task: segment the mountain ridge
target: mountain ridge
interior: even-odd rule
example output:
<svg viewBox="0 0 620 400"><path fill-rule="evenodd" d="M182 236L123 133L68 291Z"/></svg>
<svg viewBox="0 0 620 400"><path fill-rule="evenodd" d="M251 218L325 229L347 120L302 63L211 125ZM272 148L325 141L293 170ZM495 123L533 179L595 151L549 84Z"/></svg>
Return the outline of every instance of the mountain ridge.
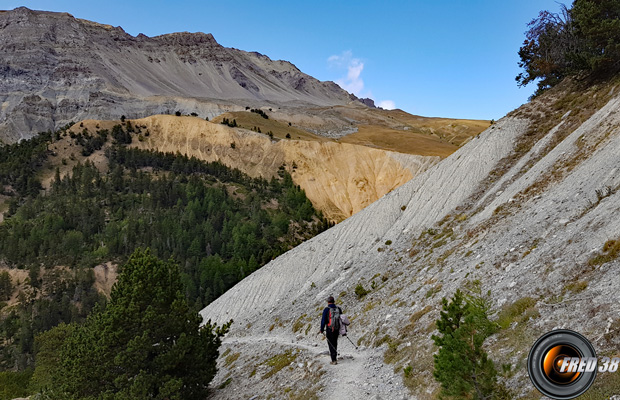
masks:
<svg viewBox="0 0 620 400"><path fill-rule="evenodd" d="M211 118L225 111L241 110L245 104L301 106L305 105L326 106L347 104L358 99L332 82L321 82L303 73L291 63L270 58L257 52L250 52L224 47L217 43L211 34L180 32L151 37L141 34L134 37L120 28L75 18L71 14L36 11L22 7L0 13L0 78L0 101L5 104L0 113L0 136L11 142L41 131L57 129L71 121L94 118L111 119L124 115L134 118L161 113L172 113L180 108L187 113L194 111Z"/></svg>

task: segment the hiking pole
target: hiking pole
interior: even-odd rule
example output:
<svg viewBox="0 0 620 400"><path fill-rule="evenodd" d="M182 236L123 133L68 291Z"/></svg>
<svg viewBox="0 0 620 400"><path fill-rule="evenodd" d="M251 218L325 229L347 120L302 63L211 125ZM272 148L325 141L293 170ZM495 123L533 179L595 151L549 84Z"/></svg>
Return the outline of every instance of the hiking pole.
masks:
<svg viewBox="0 0 620 400"><path fill-rule="evenodd" d="M356 350L360 350L358 348L349 337L345 335L345 336L349 341L354 346Z"/></svg>

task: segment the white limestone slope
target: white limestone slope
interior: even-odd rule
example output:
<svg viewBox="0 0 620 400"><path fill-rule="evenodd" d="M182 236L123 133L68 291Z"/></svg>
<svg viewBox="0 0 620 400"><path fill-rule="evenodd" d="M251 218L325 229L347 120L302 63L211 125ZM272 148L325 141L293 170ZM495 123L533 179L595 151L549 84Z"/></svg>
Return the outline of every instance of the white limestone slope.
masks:
<svg viewBox="0 0 620 400"><path fill-rule="evenodd" d="M379 272L382 254L376 248L388 240L397 241L402 236L408 237L437 221L472 194L479 182L486 177L497 162L511 151L514 138L523 133L527 126L525 121L507 118L495 124L495 130L488 130L446 159L333 228L282 255L245 279L200 312L204 319L221 323L231 319L235 320L235 326L242 326L277 306L283 299L288 303L297 299L314 303L314 299L306 299L313 283L322 290L315 297L320 298L342 284L352 272L376 267Z"/></svg>
<svg viewBox="0 0 620 400"><path fill-rule="evenodd" d="M251 394L276 395L284 385L297 394L309 389L321 399L350 394L361 397L436 399L439 389L432 375L434 346L431 339L441 306L441 297L451 297L456 289L474 290L478 286L488 297L493 319L506 312L507 323L484 343L496 365L510 366L512 373L500 380L512 390L515 398L532 398L538 394L528 382L525 361L534 341L549 330L563 328L576 330L589 338L599 353L614 352L620 346L619 259L601 263L591 262L608 241L620 238L620 97L612 98L612 91L604 87L579 94L587 98L603 96L599 110L571 116L555 108L553 102L573 93L559 91L525 106L519 114L535 119L541 114L557 125L553 129L536 132L528 120L507 116L452 155L348 219L281 256L248 277L200 312L204 319L220 323L233 319L232 330L222 346L239 360L229 365L221 358L214 386L232 376L236 386L216 391L214 399L242 398ZM359 351L343 340L343 369L359 372L334 389L331 376L342 371L327 365L325 353L316 354L326 345L316 337L320 312L328 295L336 296L339 303L354 319L349 336L364 348ZM267 360L292 350L301 362L269 378L265 374ZM403 367L412 366L407 389L403 388ZM363 299L353 294L358 284L370 291ZM619 394L611 387L602 392L607 396ZM384 354L389 355L390 365L381 364Z"/></svg>

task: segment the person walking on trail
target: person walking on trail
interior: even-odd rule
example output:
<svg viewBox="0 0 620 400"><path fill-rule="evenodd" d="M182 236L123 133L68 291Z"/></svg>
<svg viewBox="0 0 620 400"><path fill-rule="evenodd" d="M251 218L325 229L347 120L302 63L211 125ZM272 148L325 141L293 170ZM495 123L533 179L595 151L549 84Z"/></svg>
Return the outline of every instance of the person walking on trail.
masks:
<svg viewBox="0 0 620 400"><path fill-rule="evenodd" d="M337 344L340 328L340 317L342 314L341 308L335 305L335 301L333 296L329 296L327 300L328 306L323 310L321 322L321 326L319 334L325 333L327 340L331 358L331 364L337 364Z"/></svg>

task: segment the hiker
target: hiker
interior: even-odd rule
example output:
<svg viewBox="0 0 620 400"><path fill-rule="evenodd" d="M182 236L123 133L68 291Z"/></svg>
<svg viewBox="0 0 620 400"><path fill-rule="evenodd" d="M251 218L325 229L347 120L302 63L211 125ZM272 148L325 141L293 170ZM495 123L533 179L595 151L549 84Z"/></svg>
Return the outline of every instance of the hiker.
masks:
<svg viewBox="0 0 620 400"><path fill-rule="evenodd" d="M337 344L340 328L340 317L342 314L341 308L335 305L335 301L333 296L329 296L327 300L328 306L323 310L321 322L321 326L319 334L325 333L327 340L331 358L331 364L337 364Z"/></svg>

